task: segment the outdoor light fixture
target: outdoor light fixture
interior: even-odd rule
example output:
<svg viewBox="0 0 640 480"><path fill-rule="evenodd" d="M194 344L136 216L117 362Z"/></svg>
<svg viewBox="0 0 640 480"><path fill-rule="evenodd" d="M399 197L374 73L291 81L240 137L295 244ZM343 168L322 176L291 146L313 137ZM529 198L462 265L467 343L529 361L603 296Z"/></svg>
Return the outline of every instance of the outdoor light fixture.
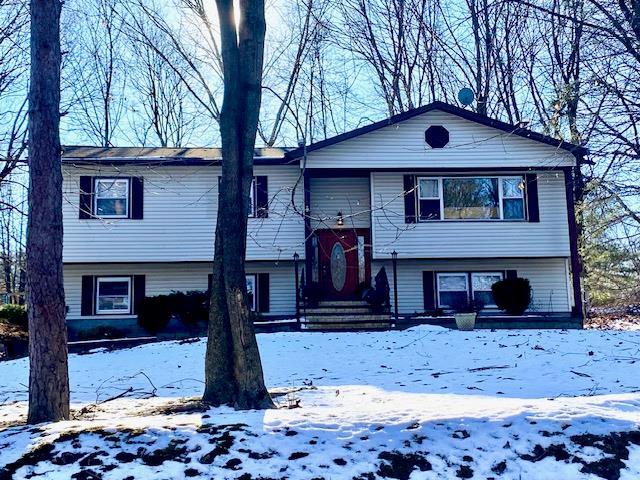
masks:
<svg viewBox="0 0 640 480"><path fill-rule="evenodd" d="M392 258L394 261L397 260L398 253L394 250L391 254Z"/></svg>
<svg viewBox="0 0 640 480"><path fill-rule="evenodd" d="M294 252L293 257L294 261L296 261L296 263L299 259L299 254L296 252Z"/></svg>
<svg viewBox="0 0 640 480"><path fill-rule="evenodd" d="M337 226L342 226L344 225L344 221L343 216L341 211L339 211L337 215Z"/></svg>

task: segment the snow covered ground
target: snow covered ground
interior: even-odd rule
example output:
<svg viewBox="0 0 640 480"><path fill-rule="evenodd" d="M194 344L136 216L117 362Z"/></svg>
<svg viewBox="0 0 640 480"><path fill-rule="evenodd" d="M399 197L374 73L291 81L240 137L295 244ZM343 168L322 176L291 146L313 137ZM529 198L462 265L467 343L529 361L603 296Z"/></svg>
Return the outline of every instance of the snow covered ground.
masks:
<svg viewBox="0 0 640 480"><path fill-rule="evenodd" d="M204 340L189 343L165 342L112 352L70 356L73 420L54 425L23 426L26 411L28 364L26 359L0 363L0 480L13 478L80 479L317 479L434 478L559 479L640 479L640 332L606 331L485 331L463 332L432 327L419 327L404 331L365 333L283 333L258 335L267 383L282 409L256 412L236 412L228 408L208 409L196 401L203 388Z"/></svg>

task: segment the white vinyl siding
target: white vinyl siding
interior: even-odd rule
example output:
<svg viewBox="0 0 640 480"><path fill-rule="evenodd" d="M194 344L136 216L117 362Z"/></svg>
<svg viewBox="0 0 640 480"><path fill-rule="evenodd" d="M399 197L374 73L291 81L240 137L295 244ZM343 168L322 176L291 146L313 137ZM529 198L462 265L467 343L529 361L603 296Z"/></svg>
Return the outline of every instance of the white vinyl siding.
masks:
<svg viewBox="0 0 640 480"><path fill-rule="evenodd" d="M539 203L540 222L506 221L427 221L414 224L404 224L403 173L389 172L375 172L371 174L373 207L372 222L373 258L387 258L394 249L400 258L467 258L490 257L566 257L570 256L568 221L565 184L562 172L539 173L537 182Z"/></svg>
<svg viewBox="0 0 640 480"><path fill-rule="evenodd" d="M91 317L81 316L81 284L83 275L130 277L134 275L145 275L145 296L151 296L170 293L173 291L206 290L208 285L208 276L212 270L212 264L204 263L162 264L100 264L64 265L64 274L65 300L69 310L67 319L92 318L103 318L104 314ZM248 275L263 273L269 273L269 288L270 310L264 315L291 315L291 319L295 317L295 282L293 262L284 262L262 261L260 262L247 262L245 267ZM121 318L134 318L131 314L121 314Z"/></svg>
<svg viewBox="0 0 640 480"><path fill-rule="evenodd" d="M63 259L65 263L116 262L210 261L213 256L214 236L217 214L218 176L222 173L219 167L205 166L159 167L155 166L92 167L83 166L79 169L65 164L63 197L64 241ZM256 166L253 174L268 176L269 218L252 218L248 219L247 260L291 259L295 251L304 259L304 220L291 205L291 191L301 173L297 166L278 165L274 166ZM78 219L79 179L81 175L101 177L139 176L144 178L144 219L138 222L115 219ZM302 211L303 190L301 182L295 193L298 211Z"/></svg>
<svg viewBox="0 0 640 480"><path fill-rule="evenodd" d="M423 278L423 271L448 272L499 272L509 270L516 270L519 277L527 278L531 283L533 300L529 312L548 312L567 313L571 311L569 286L567 279L568 272L566 258L535 258L533 259L487 259L415 260L398 260L398 302L399 312L403 314L411 314L424 311ZM391 291L390 297L392 302L394 297L393 273L391 260L382 261L378 260L372 263L372 276L376 275L382 266L385 266L389 279Z"/></svg>
<svg viewBox="0 0 640 480"><path fill-rule="evenodd" d="M370 228L370 202L369 177L349 177L339 178L310 178L310 205L311 225L313 229L336 228L336 219L339 212L343 215L344 228Z"/></svg>
<svg viewBox="0 0 640 480"><path fill-rule="evenodd" d="M567 151L470 121L451 114L435 110L345 141L308 153L306 167L339 169L358 168L374 169L379 168L415 168L546 167L571 166L575 165L575 157ZM449 132L450 141L444 148L433 149L425 143L424 132L430 125L443 125Z"/></svg>

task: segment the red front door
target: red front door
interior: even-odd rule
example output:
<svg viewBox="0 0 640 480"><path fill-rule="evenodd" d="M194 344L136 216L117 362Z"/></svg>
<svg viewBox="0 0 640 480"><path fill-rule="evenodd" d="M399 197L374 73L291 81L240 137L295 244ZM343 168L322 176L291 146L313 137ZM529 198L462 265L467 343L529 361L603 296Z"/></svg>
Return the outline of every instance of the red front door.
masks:
<svg viewBox="0 0 640 480"><path fill-rule="evenodd" d="M316 232L318 239L319 282L323 290L324 297L335 299L348 299L355 298L358 285L358 241L356 232L352 230L322 230Z"/></svg>

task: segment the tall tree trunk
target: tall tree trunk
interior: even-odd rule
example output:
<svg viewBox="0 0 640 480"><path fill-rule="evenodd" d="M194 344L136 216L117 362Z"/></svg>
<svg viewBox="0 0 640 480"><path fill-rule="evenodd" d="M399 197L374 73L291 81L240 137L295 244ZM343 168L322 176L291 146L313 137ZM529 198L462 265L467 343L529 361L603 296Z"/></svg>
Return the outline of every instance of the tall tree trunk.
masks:
<svg viewBox="0 0 640 480"><path fill-rule="evenodd" d="M29 211L27 237L27 275L30 369L28 422L33 423L69 419L69 389L62 261L62 190L61 153L59 133L60 79L61 54L60 49L60 23L61 2L57 0L31 0L31 69L29 97Z"/></svg>
<svg viewBox="0 0 640 480"><path fill-rule="evenodd" d="M240 409L267 408L274 406L264 383L262 367L247 297L244 262L246 251L247 215L249 208L249 192L253 177L253 158L260 105L265 31L264 0L240 0L240 21L237 29L234 16L233 0L216 0L220 28L224 83L224 99L219 121L222 144L222 179L220 186L208 337L205 365L205 389L203 400L214 405L230 404Z"/></svg>

